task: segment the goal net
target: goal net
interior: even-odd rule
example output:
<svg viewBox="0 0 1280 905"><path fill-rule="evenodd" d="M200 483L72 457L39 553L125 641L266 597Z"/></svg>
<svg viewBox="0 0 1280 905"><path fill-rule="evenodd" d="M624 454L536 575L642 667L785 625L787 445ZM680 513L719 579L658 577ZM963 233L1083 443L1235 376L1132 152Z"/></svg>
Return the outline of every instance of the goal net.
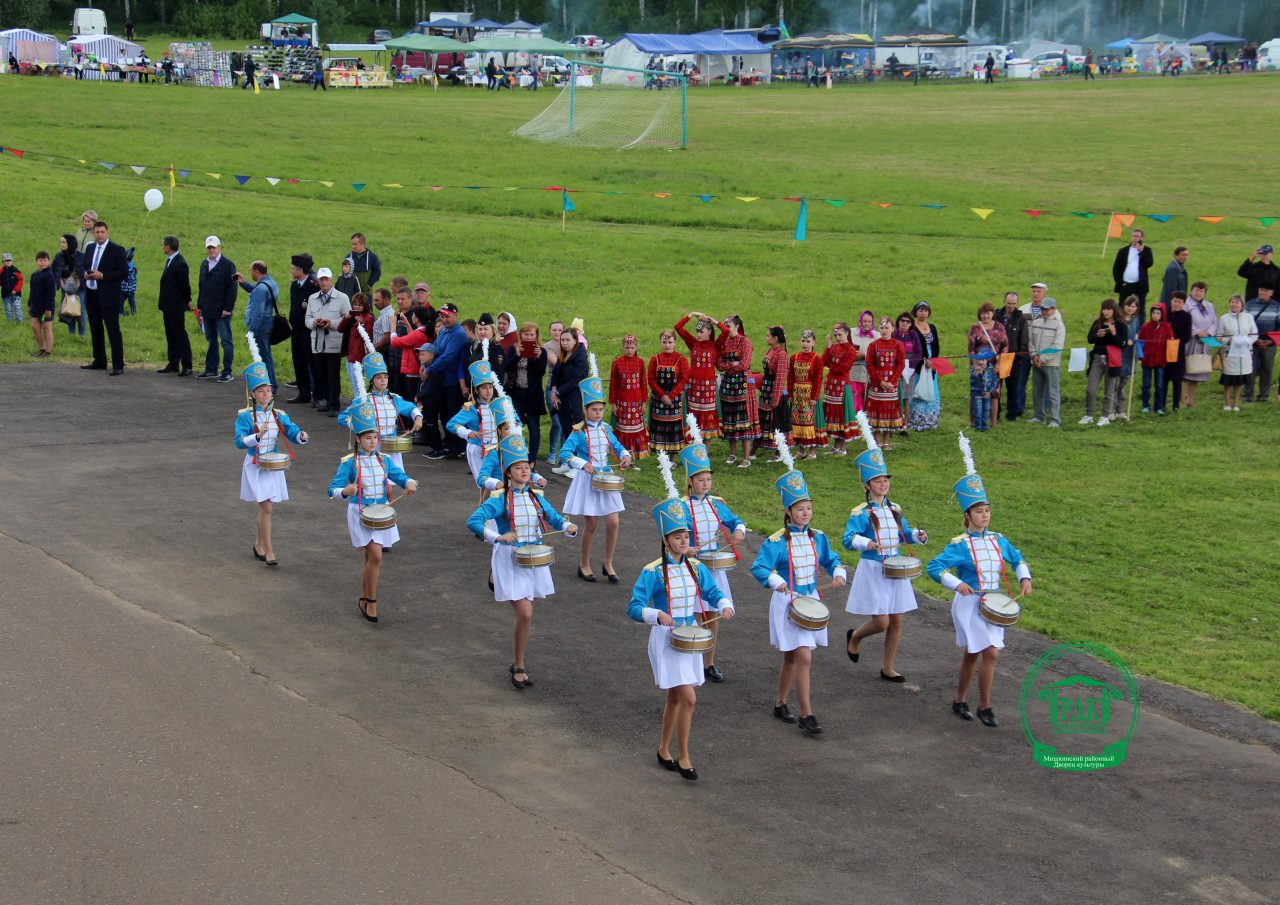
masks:
<svg viewBox="0 0 1280 905"><path fill-rule="evenodd" d="M527 138L573 146L623 149L641 146L684 147L686 143L686 76L678 73L572 62L568 82L545 110L513 133Z"/></svg>

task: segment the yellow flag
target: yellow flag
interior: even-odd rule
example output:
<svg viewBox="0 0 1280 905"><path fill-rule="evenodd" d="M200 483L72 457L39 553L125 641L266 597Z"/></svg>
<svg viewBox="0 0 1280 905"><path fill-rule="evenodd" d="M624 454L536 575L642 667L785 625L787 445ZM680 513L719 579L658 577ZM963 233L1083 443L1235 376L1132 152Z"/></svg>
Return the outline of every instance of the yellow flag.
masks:
<svg viewBox="0 0 1280 905"><path fill-rule="evenodd" d="M176 185L176 180L175 171L172 165L169 169L169 186L172 190Z"/></svg>
<svg viewBox="0 0 1280 905"><path fill-rule="evenodd" d="M989 209L971 208L972 212L984 220L988 218L994 211L994 209Z"/></svg>
<svg viewBox="0 0 1280 905"><path fill-rule="evenodd" d="M254 93L256 97L260 92L260 87L259 82L255 77L254 82Z"/></svg>

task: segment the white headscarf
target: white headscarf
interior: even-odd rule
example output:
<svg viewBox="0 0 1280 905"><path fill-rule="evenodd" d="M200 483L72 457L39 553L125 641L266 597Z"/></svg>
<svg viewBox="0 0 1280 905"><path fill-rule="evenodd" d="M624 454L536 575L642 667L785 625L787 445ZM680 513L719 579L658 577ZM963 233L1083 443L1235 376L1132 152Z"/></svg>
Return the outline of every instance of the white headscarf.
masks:
<svg viewBox="0 0 1280 905"><path fill-rule="evenodd" d="M508 329L501 335L504 337L518 332L518 324L514 315L508 311L500 312L500 317L504 315L506 316L509 322Z"/></svg>

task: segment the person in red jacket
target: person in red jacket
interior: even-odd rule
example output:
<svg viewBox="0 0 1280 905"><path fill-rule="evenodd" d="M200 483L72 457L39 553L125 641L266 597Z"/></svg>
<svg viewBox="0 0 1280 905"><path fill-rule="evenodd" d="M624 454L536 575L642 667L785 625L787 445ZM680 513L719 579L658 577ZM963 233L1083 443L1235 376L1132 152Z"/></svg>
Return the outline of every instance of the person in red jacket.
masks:
<svg viewBox="0 0 1280 905"><path fill-rule="evenodd" d="M689 363L686 357L676 351L676 333L669 329L661 332L661 352L649 359L647 373L650 406L649 423L650 443L653 448L670 452L681 452L685 447L684 426L684 393L689 380Z"/></svg>
<svg viewBox="0 0 1280 905"><path fill-rule="evenodd" d="M608 398L613 411L615 431L619 441L624 448L631 452L633 462L648 455L649 440L645 420L645 404L648 394L645 361L637 355L638 337L634 334L625 334L622 340L622 355L615 359L611 365Z"/></svg>
<svg viewBox="0 0 1280 905"><path fill-rule="evenodd" d="M1142 384L1142 410L1143 414L1151 412L1151 385L1155 381L1155 414L1165 416L1166 390L1164 372L1167 361L1167 343L1174 338L1172 327L1166 319L1166 308L1164 302L1157 302L1152 306L1150 319L1139 328L1138 339L1140 344L1143 375Z"/></svg>
<svg viewBox="0 0 1280 905"><path fill-rule="evenodd" d="M0 266L0 296L2 294L6 320L18 323L23 322L22 299L22 293L24 282L23 273L13 264L13 255L9 253L4 253L2 266Z"/></svg>
<svg viewBox="0 0 1280 905"><path fill-rule="evenodd" d="M721 436L720 426L717 414L716 361L719 355L715 330L721 338L728 334L728 326L700 312L691 312L677 323L674 329L690 350L690 365L688 387L688 408L696 417L705 441ZM696 336L689 333L685 328L689 321L697 318Z"/></svg>
<svg viewBox="0 0 1280 905"><path fill-rule="evenodd" d="M366 333L372 335L374 319L369 310L369 300L364 292L356 292L351 299L351 311L339 321L337 329L344 337L343 342L346 349L345 361L348 378L354 390L357 379L353 367L355 363L362 362L365 355L375 350L366 347L357 327L363 326Z"/></svg>
<svg viewBox="0 0 1280 905"><path fill-rule="evenodd" d="M845 416L844 393L849 380L850 369L857 357L857 350L850 340L850 329L847 323L839 322L834 325L828 345L821 356L826 375L823 387L823 409L826 421L826 434L835 446L829 454L841 456L846 455L845 444L847 439L858 437L857 423L846 423Z"/></svg>
<svg viewBox="0 0 1280 905"><path fill-rule="evenodd" d="M390 334L390 349L400 351L400 393L405 399L412 400L416 398L420 378L417 349L431 340L429 325L431 318L426 307L416 305L409 309L406 326L411 329L404 335ZM405 314L400 314L400 320L405 321Z"/></svg>
<svg viewBox="0 0 1280 905"><path fill-rule="evenodd" d="M881 317L879 323L879 336L869 344L866 350L866 364L868 376L867 403L867 416L875 434L878 446L882 449L891 449L888 440L891 433L896 433L904 427L904 421L899 403L898 384L906 365L906 352L902 343L892 337L893 321L888 317Z"/></svg>

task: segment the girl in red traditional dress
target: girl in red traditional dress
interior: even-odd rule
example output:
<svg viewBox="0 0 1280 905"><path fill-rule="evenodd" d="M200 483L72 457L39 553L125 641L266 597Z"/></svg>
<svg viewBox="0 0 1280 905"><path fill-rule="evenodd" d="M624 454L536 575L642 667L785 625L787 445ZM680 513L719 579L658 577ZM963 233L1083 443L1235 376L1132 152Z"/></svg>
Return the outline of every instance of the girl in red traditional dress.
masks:
<svg viewBox="0 0 1280 905"><path fill-rule="evenodd" d="M678 322L674 329L690 350L690 365L687 392L688 409L695 415L705 440L709 440L720 436L720 426L717 414L716 383L716 364L718 349L715 341L716 335L723 336L727 334L727 326L700 312L691 312ZM684 328L692 318L697 320L694 337Z"/></svg>
<svg viewBox="0 0 1280 905"><path fill-rule="evenodd" d="M775 432L780 432L790 438L791 429L788 360L785 331L782 326L776 325L769 328L766 338L768 346L762 365L762 377L759 395L760 441L757 448L777 451Z"/></svg>
<svg viewBox="0 0 1280 905"><path fill-rule="evenodd" d="M661 334L661 352L648 360L648 384L650 395L650 444L654 449L678 452L684 449L684 416L683 396L689 380L689 363L685 356L676 352L676 336L674 330L664 330Z"/></svg>
<svg viewBox="0 0 1280 905"><path fill-rule="evenodd" d="M801 351L791 356L789 368L788 387L791 403L792 440L796 450L796 458L816 459L818 448L826 445L826 430L817 428L816 407L822 392L823 359L814 350L816 336L812 330L806 329L801 334Z"/></svg>
<svg viewBox="0 0 1280 905"><path fill-rule="evenodd" d="M899 402L898 385L906 363L906 353L903 344L892 337L893 323L889 317L881 317L879 324L879 336L868 345L866 352L866 366L868 377L867 404L866 409L868 420L875 434L878 445L883 449L891 448L887 441L890 434L900 431L905 426Z"/></svg>
<svg viewBox="0 0 1280 905"><path fill-rule="evenodd" d="M749 468L753 455L753 443L760 435L757 407L749 375L753 353L752 343L746 336L741 318L735 314L725 320L730 332L726 335L722 335L717 342L719 350L716 367L722 374L719 392L723 434L729 444L729 454L725 464L732 464L736 461L735 448L740 441L742 448L742 457L738 467Z"/></svg>
<svg viewBox="0 0 1280 905"><path fill-rule="evenodd" d="M827 436L835 445L830 454L840 456L846 455L845 441L859 436L856 423L846 422L845 393L849 380L850 369L857 357L857 351L850 341L850 330L847 323L839 322L834 325L828 344L822 355L822 362L827 374L823 386L823 406Z"/></svg>
<svg viewBox="0 0 1280 905"><path fill-rule="evenodd" d="M634 461L644 457L648 454L649 439L645 424L645 404L647 397L645 361L637 355L638 339L635 334L625 334L622 340L622 355L614 360L611 367L608 401L612 407L617 438L624 448L631 452Z"/></svg>

